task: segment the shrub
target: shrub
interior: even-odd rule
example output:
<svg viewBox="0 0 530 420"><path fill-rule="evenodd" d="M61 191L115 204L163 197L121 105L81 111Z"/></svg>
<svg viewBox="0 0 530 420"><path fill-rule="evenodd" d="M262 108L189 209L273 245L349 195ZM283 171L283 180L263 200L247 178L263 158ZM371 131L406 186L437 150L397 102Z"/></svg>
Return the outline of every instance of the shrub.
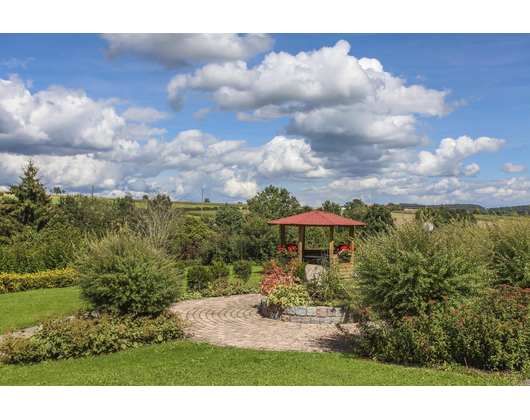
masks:
<svg viewBox="0 0 530 420"><path fill-rule="evenodd" d="M360 325L361 335L353 340L355 352L361 356L375 358L382 361L419 365L436 365L456 363L477 368L500 371L505 370L528 370L530 366L530 289L522 289L504 285L497 290L486 292L481 297L459 305L454 304L447 298L439 304L432 300L429 304L429 311L413 317L393 317L387 322L365 322Z"/></svg>
<svg viewBox="0 0 530 420"><path fill-rule="evenodd" d="M75 253L75 249L82 247L83 236L79 230L73 227L58 225L51 227L47 227L38 232L34 229L28 228L9 239L6 244L0 247L0 272L23 273L35 273L41 271L65 268L74 259Z"/></svg>
<svg viewBox="0 0 530 420"><path fill-rule="evenodd" d="M80 254L74 266L75 270L79 273L79 282L82 290L81 297L99 309L116 310L121 313L152 314L158 314L168 307L184 290L184 280L181 269L160 250L150 244L149 240L126 231L118 233L113 233L99 240L89 240L85 251Z"/></svg>
<svg viewBox="0 0 530 420"><path fill-rule="evenodd" d="M211 271L209 267L201 266L193 266L189 268L187 274L187 282L189 290L194 290L199 291L209 286L213 280L213 276Z"/></svg>
<svg viewBox="0 0 530 420"><path fill-rule="evenodd" d="M297 267L293 274L293 276L302 280L305 280L305 269L308 263L304 262L300 262Z"/></svg>
<svg viewBox="0 0 530 420"><path fill-rule="evenodd" d="M493 225L489 227L494 250L493 262L492 266L496 273L497 282L525 288L530 286L530 217L513 217L511 220Z"/></svg>
<svg viewBox="0 0 530 420"><path fill-rule="evenodd" d="M245 260L235 261L233 268L234 275L245 283L247 283L250 278L252 274L252 265L250 261Z"/></svg>
<svg viewBox="0 0 530 420"><path fill-rule="evenodd" d="M214 280L215 279L224 278L228 278L230 274L230 270L228 266L222 261L215 261L212 263L211 272Z"/></svg>
<svg viewBox="0 0 530 420"><path fill-rule="evenodd" d="M58 359L65 359L94 356L102 354L114 353L118 351L153 343L159 343L183 339L184 334L181 320L175 315L169 312L164 312L155 318L145 317L135 317L131 315L120 316L116 314L109 314L103 313L98 316L86 315L76 318L69 318L56 320L46 319L34 335L28 338L18 336L14 334L7 335L0 344L0 360L7 363L37 363L45 360Z"/></svg>
<svg viewBox="0 0 530 420"><path fill-rule="evenodd" d="M182 222L175 231L173 235L172 248L172 252L177 255L179 255L182 260L191 260L200 258L200 253L202 245L211 237L212 232L204 222L195 217L187 216Z"/></svg>
<svg viewBox="0 0 530 420"><path fill-rule="evenodd" d="M259 292L259 289L248 287L243 286L231 283L226 277L222 277L214 280L209 286L201 291L202 297L208 297L227 296L238 295L242 294L255 293Z"/></svg>
<svg viewBox="0 0 530 420"><path fill-rule="evenodd" d="M475 225L456 223L435 229L432 233L422 228L419 223L409 223L399 229L393 229L388 233L368 237L357 247L355 272L356 280L363 288L370 306L384 316L391 308L398 315L416 315L427 309L429 300L441 300L443 296L449 296L457 301L478 295L489 287L493 279L493 274L489 267L492 253L492 246L486 230Z"/></svg>
<svg viewBox="0 0 530 420"><path fill-rule="evenodd" d="M227 203L223 206L219 207L215 214L215 223L218 229L222 230L226 230L232 232L239 232L245 220L244 216L241 210L237 207L229 206Z"/></svg>
<svg viewBox="0 0 530 420"><path fill-rule="evenodd" d="M292 285L297 281L301 280L293 275L297 267L297 262L292 260L285 268L280 265L275 261L271 259L270 263L263 264L263 269L264 273L262 276L260 287L263 295L268 295L274 291L280 285Z"/></svg>
<svg viewBox="0 0 530 420"><path fill-rule="evenodd" d="M180 260L177 265L183 269L187 267L197 266L202 264L202 261L200 260Z"/></svg>
<svg viewBox="0 0 530 420"><path fill-rule="evenodd" d="M241 258L238 254L238 248L244 248L242 246L238 247L238 243L239 235L231 235L228 231L224 231L219 234L215 234L210 236L209 240L204 243L200 250L200 253L203 264L210 265L215 261L223 261L226 263L230 263Z"/></svg>
<svg viewBox="0 0 530 420"><path fill-rule="evenodd" d="M477 223L474 214L464 209L450 209L442 206L437 208L425 207L427 208L420 209L415 212L415 219L422 222L431 222L437 227L457 221L472 223Z"/></svg>
<svg viewBox="0 0 530 420"><path fill-rule="evenodd" d="M273 292L269 294L266 300L267 305L273 305L280 306L283 308L288 307L305 306L309 305L310 297L306 286L302 284L293 284L291 285L280 285Z"/></svg>
<svg viewBox="0 0 530 420"><path fill-rule="evenodd" d="M373 234L387 232L395 227L393 218L389 209L382 205L374 204L367 208L361 221L366 223L366 228L362 230L363 234L371 235Z"/></svg>
<svg viewBox="0 0 530 420"><path fill-rule="evenodd" d="M346 299L347 295L341 279L337 270L335 267L326 267L318 277L306 282L308 291L313 301L324 304L327 302L332 302L338 300Z"/></svg>
<svg viewBox="0 0 530 420"><path fill-rule="evenodd" d="M71 286L76 284L78 279L76 272L70 268L64 268L66 269L50 270L34 273L23 274L13 273L0 273L0 294L16 292L34 289L47 288L57 288Z"/></svg>

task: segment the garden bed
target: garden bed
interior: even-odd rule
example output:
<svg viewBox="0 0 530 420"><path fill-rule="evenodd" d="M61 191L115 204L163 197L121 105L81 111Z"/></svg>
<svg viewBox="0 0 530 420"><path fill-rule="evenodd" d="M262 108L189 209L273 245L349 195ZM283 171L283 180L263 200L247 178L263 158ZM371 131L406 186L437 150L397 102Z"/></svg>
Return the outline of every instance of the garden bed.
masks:
<svg viewBox="0 0 530 420"><path fill-rule="evenodd" d="M341 307L312 306L282 307L274 305L267 305L266 298L262 298L261 303L261 313L264 317L281 321L288 322L310 324L331 324L348 323L353 322L351 315Z"/></svg>

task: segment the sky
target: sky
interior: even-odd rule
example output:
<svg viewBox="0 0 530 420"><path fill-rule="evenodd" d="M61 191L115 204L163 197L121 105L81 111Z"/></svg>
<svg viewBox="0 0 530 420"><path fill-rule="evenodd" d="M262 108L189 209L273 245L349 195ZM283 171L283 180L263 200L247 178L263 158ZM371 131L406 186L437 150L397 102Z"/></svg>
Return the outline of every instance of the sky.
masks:
<svg viewBox="0 0 530 420"><path fill-rule="evenodd" d="M129 192L140 198L148 187L167 192L175 199L200 202L201 192L213 202L243 202L270 184L289 189L303 204L317 206L327 199L341 204L357 197L368 203L420 203L424 204L475 203L490 207L530 204L529 154L530 36L524 34L0 34L0 189L18 181L22 166L32 157L49 189L59 185L68 192L88 194L94 185L97 196L116 197Z"/></svg>

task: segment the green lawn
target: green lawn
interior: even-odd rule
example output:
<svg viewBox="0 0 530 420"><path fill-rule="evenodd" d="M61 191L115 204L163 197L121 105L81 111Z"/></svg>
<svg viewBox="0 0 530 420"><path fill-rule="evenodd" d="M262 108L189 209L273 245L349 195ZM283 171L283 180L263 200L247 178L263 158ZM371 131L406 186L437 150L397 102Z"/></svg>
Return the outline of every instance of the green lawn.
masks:
<svg viewBox="0 0 530 420"><path fill-rule="evenodd" d="M79 296L80 291L78 287L66 287L68 288L47 289L43 289L12 293L0 294L0 334L6 331L7 328L11 326L21 329L36 325L35 320L36 316L43 316L49 314L64 312L65 313L72 313L81 303Z"/></svg>
<svg viewBox="0 0 530 420"><path fill-rule="evenodd" d="M110 355L82 359L57 361L25 366L0 365L0 385L248 385L415 385L511 385L515 383L515 378L488 375L415 368L408 368L355 359L347 355L286 352L274 352L218 347L202 343L192 343L184 341L129 350Z"/></svg>

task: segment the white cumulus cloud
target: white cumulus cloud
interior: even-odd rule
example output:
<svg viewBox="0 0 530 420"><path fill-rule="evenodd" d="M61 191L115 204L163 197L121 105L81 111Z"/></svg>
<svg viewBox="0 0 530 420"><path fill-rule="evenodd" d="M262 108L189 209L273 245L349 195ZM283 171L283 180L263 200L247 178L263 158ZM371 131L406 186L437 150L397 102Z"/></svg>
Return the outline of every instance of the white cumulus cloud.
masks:
<svg viewBox="0 0 530 420"><path fill-rule="evenodd" d="M420 151L418 155L418 161L406 165L407 172L418 175L429 176L474 176L481 170L477 164L473 163L463 167L463 160L475 154L482 152L496 153L506 142L505 140L486 137L481 137L475 140L467 136L462 136L456 139L446 138L441 141L439 147L434 153L427 151Z"/></svg>
<svg viewBox="0 0 530 420"><path fill-rule="evenodd" d="M317 151L323 148L322 143L335 151L357 145L366 144L406 147L428 143L426 136L418 131L420 117L443 117L452 111L452 107L445 102L450 90L439 91L419 85L407 86L405 80L385 71L382 64L375 58L357 58L350 54L350 44L342 39L335 46L293 55L285 52L270 52L261 63L251 68L243 61L207 64L190 74L179 74L173 77L167 86L168 96L173 109L177 111L182 110L187 98L186 92L190 90L208 92L220 111L234 111L240 121L261 121L289 116L291 120L287 128L288 134L307 137Z"/></svg>

